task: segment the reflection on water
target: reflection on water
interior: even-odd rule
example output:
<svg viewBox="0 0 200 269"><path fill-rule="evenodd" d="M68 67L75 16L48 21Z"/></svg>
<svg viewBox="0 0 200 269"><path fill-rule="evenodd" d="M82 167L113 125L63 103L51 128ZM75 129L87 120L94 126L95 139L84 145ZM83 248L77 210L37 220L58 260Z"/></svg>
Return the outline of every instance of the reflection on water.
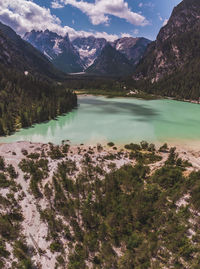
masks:
<svg viewBox="0 0 200 269"><path fill-rule="evenodd" d="M93 143L111 141L118 143L140 142L142 140L146 140L154 142L183 139L188 140L200 139L200 106L193 104L180 102L169 100L156 100L150 101L128 98L115 98L109 99L102 97L89 96L88 97L79 97L79 107L66 115L58 117L57 120L53 120L49 122L35 125L33 128L23 129L11 136L2 138L1 137L0 142L6 142L21 141L25 140L35 142L51 142L59 144L63 140L69 139L73 144L84 143Z"/></svg>
<svg viewBox="0 0 200 269"><path fill-rule="evenodd" d="M87 98L83 98L80 102L82 103L80 104L88 105L88 110L90 110L91 106L95 106L99 110L95 112L107 114L123 114L121 113L128 114L132 114L139 117L144 117L145 121L147 116L148 117L158 116L158 111L156 111L156 109L148 107L142 104L124 102L118 101L119 102L114 101L106 99L104 100Z"/></svg>

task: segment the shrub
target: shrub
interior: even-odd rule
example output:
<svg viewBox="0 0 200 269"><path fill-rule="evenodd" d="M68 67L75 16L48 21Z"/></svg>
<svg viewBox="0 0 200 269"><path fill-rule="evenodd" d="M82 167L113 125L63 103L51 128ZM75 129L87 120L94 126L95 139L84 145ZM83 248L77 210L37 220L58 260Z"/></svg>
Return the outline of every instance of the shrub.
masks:
<svg viewBox="0 0 200 269"><path fill-rule="evenodd" d="M148 150L149 145L148 142L144 141L143 140L140 144L142 149L144 150Z"/></svg>
<svg viewBox="0 0 200 269"><path fill-rule="evenodd" d="M142 150L141 149L140 145L132 143L130 144L125 145L125 149L136 151Z"/></svg>
<svg viewBox="0 0 200 269"><path fill-rule="evenodd" d="M5 163L4 158L0 156L0 170L4 171L5 169Z"/></svg>
<svg viewBox="0 0 200 269"><path fill-rule="evenodd" d="M165 143L159 148L159 152L163 152L164 153L168 152L168 147L167 143Z"/></svg>
<svg viewBox="0 0 200 269"><path fill-rule="evenodd" d="M112 142L110 142L106 144L110 147L113 147L115 144Z"/></svg>
<svg viewBox="0 0 200 269"><path fill-rule="evenodd" d="M60 242L56 241L55 241L50 244L50 248L51 252L54 252L52 253L57 252L61 252L62 250L62 244Z"/></svg>

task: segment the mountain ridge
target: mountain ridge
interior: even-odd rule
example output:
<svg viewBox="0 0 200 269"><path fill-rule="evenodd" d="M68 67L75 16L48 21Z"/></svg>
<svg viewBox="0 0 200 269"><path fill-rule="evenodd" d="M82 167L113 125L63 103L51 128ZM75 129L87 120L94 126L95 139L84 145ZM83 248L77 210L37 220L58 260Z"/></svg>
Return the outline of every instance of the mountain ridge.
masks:
<svg viewBox="0 0 200 269"><path fill-rule="evenodd" d="M19 36L9 27L1 23L0 24L0 44L1 48L0 53L0 135L9 135L21 128L32 126L32 124L46 121L52 119L61 114L67 112L77 105L77 99L75 94L63 86L62 82L65 78L65 74L56 69L50 61L39 51Z"/></svg>
<svg viewBox="0 0 200 269"><path fill-rule="evenodd" d="M134 65L136 65L143 55L148 45L151 41L147 39L143 38L135 38L131 37L125 38L120 38L113 42L109 42L104 38L97 38L93 36L85 37L78 37L71 41L68 35L64 37L60 36L57 34L48 30L42 31L37 31L33 30L24 35L24 39L29 42L47 56L52 63L58 68L63 71L69 73L78 73L87 70L90 66L94 64L95 60L99 57L106 44L111 44L114 48L120 52Z"/></svg>
<svg viewBox="0 0 200 269"><path fill-rule="evenodd" d="M134 68L133 66L129 60L120 52L115 49L111 44L107 43L105 47L103 49L101 53L90 67L86 69L86 73L96 74L108 76L126 76L132 73Z"/></svg>
<svg viewBox="0 0 200 269"><path fill-rule="evenodd" d="M107 44L107 40L103 38L96 38L93 36L88 36L90 37L81 38L79 37L72 41L72 43L79 53L80 56L84 64L84 69L88 68L89 66L93 64L95 60L100 54L102 50L105 46Z"/></svg>
<svg viewBox="0 0 200 269"><path fill-rule="evenodd" d="M0 54L1 64L5 65L9 68L15 68L24 72L26 71L33 74L37 74L39 76L43 75L44 76L54 78L59 78L63 77L62 72L59 72L46 58L43 54L36 49L30 44L22 39L9 27L5 25L0 22L0 39L1 49Z"/></svg>
<svg viewBox="0 0 200 269"><path fill-rule="evenodd" d="M65 37L63 37L53 32L48 30L42 31L38 31L32 30L31 32L27 33L24 35L24 39L30 43L45 55L55 66L57 68L64 72L68 73L69 72L81 72L83 69L83 65L78 52L73 46L69 39L68 33Z"/></svg>
<svg viewBox="0 0 200 269"><path fill-rule="evenodd" d="M149 40L143 37L135 37L137 38L129 37L123 37L125 38L120 38L111 43L112 46L117 50L126 56L131 63L135 66L137 65L143 56L147 48L147 47L152 41Z"/></svg>
<svg viewBox="0 0 200 269"><path fill-rule="evenodd" d="M136 74L133 76L137 79L151 79L152 82L157 82L166 75L169 75L181 68L191 57L191 51L192 49L187 39L186 35L194 34L192 33L199 28L200 22L200 2L193 0L189 1L187 0L183 0L179 5L175 7L172 13L168 22L165 26L161 28L156 40L150 44L141 62L138 66L136 70ZM186 45L186 41L188 42Z"/></svg>

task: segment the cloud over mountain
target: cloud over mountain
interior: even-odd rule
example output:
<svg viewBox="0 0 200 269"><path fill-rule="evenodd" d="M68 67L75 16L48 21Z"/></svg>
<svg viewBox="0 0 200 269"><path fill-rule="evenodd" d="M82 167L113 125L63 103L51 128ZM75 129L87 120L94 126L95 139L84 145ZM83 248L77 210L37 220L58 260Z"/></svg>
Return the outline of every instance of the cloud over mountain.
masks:
<svg viewBox="0 0 200 269"><path fill-rule="evenodd" d="M8 25L14 29L18 34L22 35L26 32L28 32L34 29L37 30L44 30L48 29L59 34L64 36L67 32L72 40L78 37L87 37L93 35L96 37L101 37L105 38L110 41L114 40L119 37L116 35L107 34L106 32L96 32L78 31L68 26L62 26L60 19L51 13L50 9L42 7L31 1L23 0L5 0L0 2L0 19L4 24Z"/></svg>

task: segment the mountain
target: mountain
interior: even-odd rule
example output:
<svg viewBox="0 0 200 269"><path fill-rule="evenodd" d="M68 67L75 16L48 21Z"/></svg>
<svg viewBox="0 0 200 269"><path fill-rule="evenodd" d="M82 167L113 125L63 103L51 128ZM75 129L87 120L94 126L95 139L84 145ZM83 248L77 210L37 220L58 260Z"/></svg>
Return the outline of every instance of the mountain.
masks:
<svg viewBox="0 0 200 269"><path fill-rule="evenodd" d="M30 43L44 54L55 66L56 67L64 72L72 73L79 72L83 71L83 65L78 52L74 47L69 39L68 34L64 37L61 36L55 33L48 30L42 31L38 31L32 30L32 31L25 34L24 39Z"/></svg>
<svg viewBox="0 0 200 269"><path fill-rule="evenodd" d="M66 90L66 87L62 85L61 81L64 82L65 74L57 70L49 60L39 51L30 44L22 39L9 27L1 23L0 24L0 98L0 136L5 135L9 135L21 128L30 126L35 123L38 123L52 119L63 113L66 113L77 105L77 99L74 93Z"/></svg>
<svg viewBox="0 0 200 269"><path fill-rule="evenodd" d="M174 96L178 96L186 98L198 98L200 94L199 84L200 78L199 72L200 68L200 46L199 48L200 40L200 0L184 0L176 7L175 7L169 20L166 26L162 27L157 37L156 41L150 44L144 57L139 64L134 75L135 80L139 80L144 79L152 82L154 90L162 92L167 95Z"/></svg>
<svg viewBox="0 0 200 269"><path fill-rule="evenodd" d="M64 75L56 69L43 54L33 47L32 45L25 41L19 36L9 27L5 25L0 22L0 44L1 48L0 53L0 63L8 68L14 68L20 71L24 72L26 71L32 74L36 74L40 76L45 76L53 78L58 78Z"/></svg>
<svg viewBox="0 0 200 269"><path fill-rule="evenodd" d="M122 53L130 60L132 64L136 66L139 62L143 56L147 48L147 47L151 42L151 41L147 39L142 37L143 38L123 37L125 38L121 38L111 43L112 46L117 50Z"/></svg>
<svg viewBox="0 0 200 269"><path fill-rule="evenodd" d="M72 41L71 42L67 34L64 38L56 33L47 30L43 31L37 31L33 30L25 34L24 39L30 43L39 50L54 64L56 68L68 73L76 73L81 72L92 66L95 61L101 55L102 51L109 42L103 38L98 38L91 36L83 38L79 37ZM151 41L147 39L143 38L134 38L129 37L125 38L122 38L110 43L113 47L125 56L131 63L134 67L142 57L148 45ZM129 73L128 69L127 72L122 73Z"/></svg>
<svg viewBox="0 0 200 269"><path fill-rule="evenodd" d="M83 61L86 68L93 64L96 59L101 53L103 49L108 42L103 38L96 38L93 36L89 36L91 37L83 38L77 38L72 42L74 46L78 51L82 60ZM134 65L138 64L139 61L142 57L143 56L148 45L151 41L147 39L143 38L139 38L125 37L126 38L121 38L116 40L116 41L110 43L114 48L125 55L132 63Z"/></svg>
<svg viewBox="0 0 200 269"><path fill-rule="evenodd" d="M105 46L107 43L106 39L102 38L96 38L93 36L88 36L90 37L82 38L76 38L76 39L72 41L73 46L76 48L79 53L80 56L85 68L86 68L93 64L97 57L101 54L102 50Z"/></svg>
<svg viewBox="0 0 200 269"><path fill-rule="evenodd" d="M108 43L107 43L105 47L103 49L101 53L90 67L86 69L87 74L88 73L95 74L109 76L125 76L131 74L132 71L133 73L133 66L130 62L123 54L119 52Z"/></svg>

